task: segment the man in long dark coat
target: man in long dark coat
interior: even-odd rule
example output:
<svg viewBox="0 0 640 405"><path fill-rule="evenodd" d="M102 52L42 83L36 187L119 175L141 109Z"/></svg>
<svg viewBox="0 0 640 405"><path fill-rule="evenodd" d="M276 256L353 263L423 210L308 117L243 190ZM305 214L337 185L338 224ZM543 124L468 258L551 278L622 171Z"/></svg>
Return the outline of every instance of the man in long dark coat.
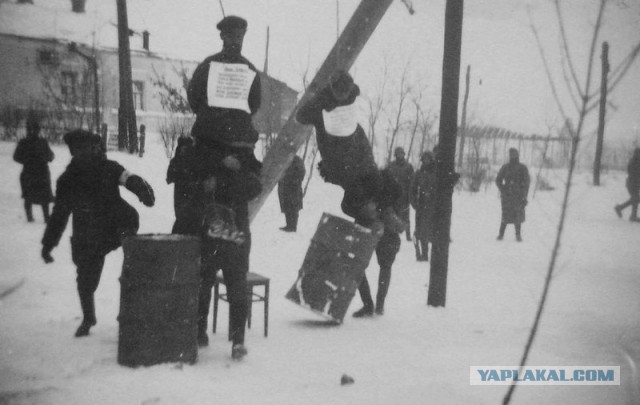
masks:
<svg viewBox="0 0 640 405"><path fill-rule="evenodd" d="M413 167L405 158L405 150L401 147L397 147L394 152L395 160L388 165L391 173L394 177L401 187L401 195L399 201L399 209L398 216L407 224L406 235L406 240L411 241L410 212L410 204L409 191L414 171Z"/></svg>
<svg viewBox="0 0 640 405"><path fill-rule="evenodd" d="M39 121L35 115L29 114L27 121L27 131L26 138L19 141L13 156L15 161L23 165L23 169L20 176L20 181L24 203L25 214L28 222L33 222L32 204L41 204L45 223L49 218L49 205L53 200L53 196L51 184L51 177L48 164L54 159L54 154L50 148L48 142L43 138L39 137L40 129L40 125Z"/></svg>
<svg viewBox="0 0 640 405"><path fill-rule="evenodd" d="M628 164L627 168L628 176L626 180L626 185L630 198L625 202L615 206L615 210L618 217L622 217L622 211L627 207L631 206L631 212L629 220L633 222L640 222L640 218L638 216L638 206L640 202L640 148L636 148L633 155Z"/></svg>
<svg viewBox="0 0 640 405"><path fill-rule="evenodd" d="M88 335L91 327L96 324L94 295L100 280L106 254L120 246L122 237L137 233L139 222L137 211L121 198L118 186L124 186L135 194L147 206L153 206L155 201L153 190L142 178L127 171L119 163L107 159L100 145L100 137L84 130L78 130L65 134L64 139L70 149L72 160L58 180L53 210L42 240L42 257L46 263L52 262L51 250L58 244L67 224L69 217L73 215L73 230L71 238L72 259L77 268L77 287L83 314L83 319L75 334L76 338Z"/></svg>
<svg viewBox="0 0 640 405"><path fill-rule="evenodd" d="M286 222L286 226L279 229L287 232L296 232L298 220L299 212L303 207L303 195L302 184L306 171L302 158L295 154L293 159L278 184L278 194L281 211L285 216Z"/></svg>
<svg viewBox="0 0 640 405"><path fill-rule="evenodd" d="M436 186L435 159L432 152L427 151L422 154L421 159L421 166L415 173L413 177L410 189L410 202L415 211L415 239L414 243L416 252L416 261L428 261L429 254L429 243L433 241L433 235L435 204L435 192Z"/></svg>
<svg viewBox="0 0 640 405"><path fill-rule="evenodd" d="M509 162L502 166L496 178L496 184L501 194L502 218L499 233L497 240L503 240L506 225L511 223L515 225L516 241L522 242L521 231L521 225L525 220L525 209L530 182L530 178L528 170L526 166L519 162L519 154L518 150L514 148L509 148Z"/></svg>

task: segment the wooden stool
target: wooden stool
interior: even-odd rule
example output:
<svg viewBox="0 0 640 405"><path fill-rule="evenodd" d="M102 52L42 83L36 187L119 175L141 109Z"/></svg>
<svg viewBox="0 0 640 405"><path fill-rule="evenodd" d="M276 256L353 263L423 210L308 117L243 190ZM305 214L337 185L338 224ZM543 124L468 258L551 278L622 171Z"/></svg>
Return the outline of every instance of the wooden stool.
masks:
<svg viewBox="0 0 640 405"><path fill-rule="evenodd" d="M269 298L269 287L270 279L256 273L248 272L247 275L247 298L249 302L248 308L247 321L248 328L251 328L252 302L264 302L264 336L268 337L268 320ZM216 276L214 284L213 311L213 333L216 333L217 321L218 299L228 302L227 294L219 294L219 288L220 284L225 285L224 278L220 271ZM256 294L252 288L256 286L264 286L264 291L263 295ZM231 339L230 328L229 329L229 341Z"/></svg>

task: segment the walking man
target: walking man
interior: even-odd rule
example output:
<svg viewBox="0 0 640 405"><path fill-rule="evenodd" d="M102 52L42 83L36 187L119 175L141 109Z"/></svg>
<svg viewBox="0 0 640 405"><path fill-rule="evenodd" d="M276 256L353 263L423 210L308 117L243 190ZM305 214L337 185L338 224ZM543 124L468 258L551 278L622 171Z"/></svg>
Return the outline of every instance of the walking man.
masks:
<svg viewBox="0 0 640 405"><path fill-rule="evenodd" d="M627 207L631 206L631 212L629 220L633 222L640 222L640 219L637 214L640 201L640 148L636 148L633 155L628 164L627 170L628 172L628 176L626 180L626 186L630 196L629 200L621 204L615 206L615 210L618 217L622 217L622 211Z"/></svg>

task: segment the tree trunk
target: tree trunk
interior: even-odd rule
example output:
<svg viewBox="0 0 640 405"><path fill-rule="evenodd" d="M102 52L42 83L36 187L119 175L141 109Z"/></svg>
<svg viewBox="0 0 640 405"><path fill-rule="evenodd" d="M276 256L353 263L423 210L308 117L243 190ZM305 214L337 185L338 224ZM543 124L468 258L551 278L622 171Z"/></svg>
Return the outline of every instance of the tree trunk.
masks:
<svg viewBox="0 0 640 405"><path fill-rule="evenodd" d="M249 212L250 219L253 220L282 175L294 155L299 148L311 134L311 126L304 126L296 121L295 116L299 106L305 103L321 88L327 83L331 75L338 69L349 70L393 0L362 0L334 46L313 79L307 90L292 112L289 118L264 158L261 179L263 190L261 194L250 203Z"/></svg>
<svg viewBox="0 0 640 405"><path fill-rule="evenodd" d="M466 86L465 93L462 110L462 114L460 126L460 143L458 159L458 167L461 169L463 165L464 148L465 144L466 126L466 113L469 94L470 80L470 66L468 64L466 74Z"/></svg>
<svg viewBox="0 0 640 405"><path fill-rule="evenodd" d="M446 298L447 277L453 188L457 179L454 169L457 123L457 112L459 96L459 84L461 45L463 14L463 0L447 0L445 16L445 30L441 103L441 109L439 131L439 142L436 173L437 177L434 222L435 239L433 243L427 305L436 307L445 306Z"/></svg>
<svg viewBox="0 0 640 405"><path fill-rule="evenodd" d="M595 186L600 186L600 175L604 133L606 109L607 97L607 76L609 71L608 52L609 49L608 42L604 41L602 45L602 53L601 57L602 65L601 88L600 94L599 117L599 123L598 127L596 148L594 165L593 170L593 182Z"/></svg>

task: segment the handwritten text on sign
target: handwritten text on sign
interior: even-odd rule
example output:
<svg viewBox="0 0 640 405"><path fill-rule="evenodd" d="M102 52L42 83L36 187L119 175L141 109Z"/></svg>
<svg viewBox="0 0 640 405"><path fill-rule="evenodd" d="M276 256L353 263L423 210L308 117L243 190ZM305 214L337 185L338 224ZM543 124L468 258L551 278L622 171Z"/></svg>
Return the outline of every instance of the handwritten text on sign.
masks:
<svg viewBox="0 0 640 405"><path fill-rule="evenodd" d="M239 109L250 113L248 102L249 92L256 73L244 64L228 64L217 62L211 62L210 64L207 88L208 105L212 107Z"/></svg>
<svg viewBox="0 0 640 405"><path fill-rule="evenodd" d="M355 103L349 105L337 107L329 112L325 110L322 111L325 130L330 134L336 136L345 137L353 134L356 129L358 122L358 112Z"/></svg>

